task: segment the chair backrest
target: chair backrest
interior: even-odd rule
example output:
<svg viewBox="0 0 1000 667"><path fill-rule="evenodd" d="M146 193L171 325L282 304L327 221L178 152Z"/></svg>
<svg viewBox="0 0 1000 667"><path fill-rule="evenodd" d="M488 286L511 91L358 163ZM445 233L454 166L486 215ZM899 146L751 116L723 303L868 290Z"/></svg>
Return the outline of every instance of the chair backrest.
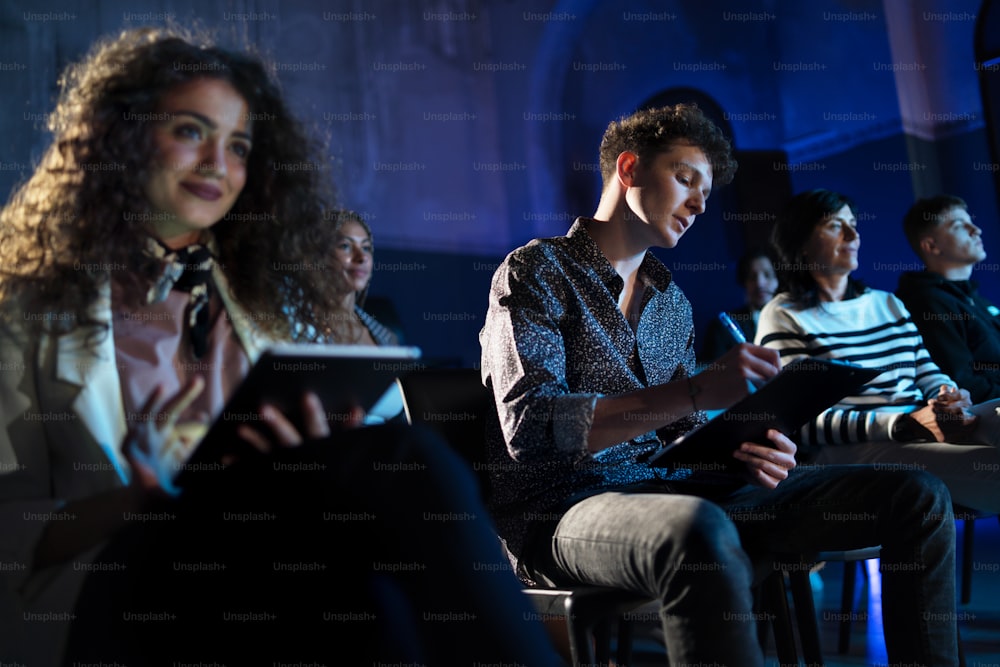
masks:
<svg viewBox="0 0 1000 667"><path fill-rule="evenodd" d="M475 472L480 483L484 498L489 494L489 481L485 435L488 415L495 409L491 392L482 383L480 372L472 368L429 368L409 372L396 379L403 398L404 409L407 420L410 424L422 424L437 432L448 444L468 462Z"/></svg>

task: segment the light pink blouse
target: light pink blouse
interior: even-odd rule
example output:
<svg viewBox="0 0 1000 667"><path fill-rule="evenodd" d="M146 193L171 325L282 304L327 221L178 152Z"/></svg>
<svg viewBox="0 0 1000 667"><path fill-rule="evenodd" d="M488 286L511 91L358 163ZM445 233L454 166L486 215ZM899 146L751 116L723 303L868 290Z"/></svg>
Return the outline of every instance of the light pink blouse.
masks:
<svg viewBox="0 0 1000 667"><path fill-rule="evenodd" d="M157 384L163 384L165 398L172 396L192 377L199 375L205 380L204 390L180 417L179 421L197 421L209 423L222 411L225 402L248 372L250 363L218 295L214 295L209 303L211 324L206 354L199 360L194 357L185 315L189 294L172 289L164 302L145 305L135 310L124 310L115 299L113 330L118 370L120 376L126 419L130 423L140 418L141 409Z"/></svg>

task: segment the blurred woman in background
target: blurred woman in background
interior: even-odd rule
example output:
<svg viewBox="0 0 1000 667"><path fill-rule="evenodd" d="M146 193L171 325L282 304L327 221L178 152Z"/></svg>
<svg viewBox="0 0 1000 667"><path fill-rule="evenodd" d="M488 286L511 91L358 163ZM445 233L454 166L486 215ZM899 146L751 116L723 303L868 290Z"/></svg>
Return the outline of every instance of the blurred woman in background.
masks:
<svg viewBox="0 0 1000 667"><path fill-rule="evenodd" d="M334 227L336 234L332 263L335 274L339 273L350 288L344 295L341 304L342 308L336 312L346 314L348 318L339 329L343 329L352 342L369 345L395 345L399 342L396 334L363 309L371 282L374 265L374 248L371 229L358 212L347 210L341 210L336 213Z"/></svg>

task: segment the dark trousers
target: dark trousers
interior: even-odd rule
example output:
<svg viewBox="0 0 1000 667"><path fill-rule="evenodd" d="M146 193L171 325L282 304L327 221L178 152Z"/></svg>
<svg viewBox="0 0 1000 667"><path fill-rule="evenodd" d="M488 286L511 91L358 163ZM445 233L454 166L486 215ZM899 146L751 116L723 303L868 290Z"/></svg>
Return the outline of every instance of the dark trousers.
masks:
<svg viewBox="0 0 1000 667"><path fill-rule="evenodd" d="M560 665L559 661L503 555L470 469L429 432L393 425L340 432L325 440L241 461L139 517L104 550L80 597L66 662L172 666L175 662L242 664L298 663L345 664L348 655L361 655L359 664L387 663Z"/></svg>

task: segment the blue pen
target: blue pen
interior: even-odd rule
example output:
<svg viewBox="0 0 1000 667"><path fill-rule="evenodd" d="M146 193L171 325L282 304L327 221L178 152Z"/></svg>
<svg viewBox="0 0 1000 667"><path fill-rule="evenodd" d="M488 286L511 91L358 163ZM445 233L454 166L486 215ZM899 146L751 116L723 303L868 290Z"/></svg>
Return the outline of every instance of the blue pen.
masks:
<svg viewBox="0 0 1000 667"><path fill-rule="evenodd" d="M719 321L720 321L737 344L746 343L747 341L742 331L739 327L726 312L720 312L718 316ZM746 382L749 393L754 393L757 387L748 379Z"/></svg>
<svg viewBox="0 0 1000 667"><path fill-rule="evenodd" d="M719 320L724 326L737 344L746 343L747 341L742 331L739 327L726 312L720 312L718 316Z"/></svg>

